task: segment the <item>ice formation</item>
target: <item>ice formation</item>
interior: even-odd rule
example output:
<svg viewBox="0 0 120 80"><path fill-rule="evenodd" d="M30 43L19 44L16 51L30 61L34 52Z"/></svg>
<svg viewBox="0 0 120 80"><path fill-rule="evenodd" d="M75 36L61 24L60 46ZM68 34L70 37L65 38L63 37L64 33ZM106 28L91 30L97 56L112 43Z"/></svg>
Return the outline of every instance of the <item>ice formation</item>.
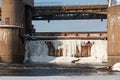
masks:
<svg viewBox="0 0 120 80"><path fill-rule="evenodd" d="M26 46L26 51L25 62L32 62L49 63L70 63L75 61L75 63L98 63L107 62L107 40L38 40L36 41L27 41ZM84 45L88 43L89 43L93 44L89 46L91 46L91 48L85 47ZM87 51L87 52L85 51L87 50L83 51L81 45L83 45L83 48L88 50ZM54 51L54 55L53 53ZM87 53L87 56L86 54Z"/></svg>

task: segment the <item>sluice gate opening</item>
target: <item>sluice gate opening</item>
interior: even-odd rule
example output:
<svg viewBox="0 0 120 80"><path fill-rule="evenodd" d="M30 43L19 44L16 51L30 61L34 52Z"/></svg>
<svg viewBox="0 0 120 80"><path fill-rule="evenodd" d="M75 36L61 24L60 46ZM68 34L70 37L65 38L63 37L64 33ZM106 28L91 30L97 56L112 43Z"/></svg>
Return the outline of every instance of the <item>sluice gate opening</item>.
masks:
<svg viewBox="0 0 120 80"><path fill-rule="evenodd" d="M29 37L29 38L26 45L26 51L25 62L48 63L73 63L90 64L99 64L106 63L107 61L107 33L105 32L61 32L63 33L57 32L41 32L39 33L34 33L33 36Z"/></svg>

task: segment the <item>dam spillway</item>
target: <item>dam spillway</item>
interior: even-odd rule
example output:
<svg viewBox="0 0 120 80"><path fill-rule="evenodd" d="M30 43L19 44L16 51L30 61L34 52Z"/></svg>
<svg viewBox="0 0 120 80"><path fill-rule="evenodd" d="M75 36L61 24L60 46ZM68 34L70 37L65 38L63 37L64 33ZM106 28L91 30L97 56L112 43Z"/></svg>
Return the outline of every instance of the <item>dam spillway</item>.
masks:
<svg viewBox="0 0 120 80"><path fill-rule="evenodd" d="M42 32L44 33L37 33L31 34L33 35L29 37L26 43L26 47L25 62L40 63L80 63L84 64L95 63L95 64L107 62L107 33L105 32L62 32L64 33L56 32L48 33Z"/></svg>

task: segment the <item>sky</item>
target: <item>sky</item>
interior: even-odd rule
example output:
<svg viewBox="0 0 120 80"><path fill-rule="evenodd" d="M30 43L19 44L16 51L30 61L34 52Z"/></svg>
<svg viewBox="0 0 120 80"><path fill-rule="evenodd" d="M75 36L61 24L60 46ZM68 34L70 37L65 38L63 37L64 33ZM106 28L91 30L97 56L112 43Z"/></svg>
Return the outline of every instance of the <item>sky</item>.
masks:
<svg viewBox="0 0 120 80"><path fill-rule="evenodd" d="M85 32L100 31L107 31L107 20L103 20L103 21L102 23L100 19L96 20L51 20L49 24L47 20L45 21L33 21L33 25L34 25L37 32ZM72 4L77 4L84 5L103 4L107 4L107 0L35 0L35 3L46 2L59 2L63 4L69 4L67 5Z"/></svg>
<svg viewBox="0 0 120 80"><path fill-rule="evenodd" d="M107 2L107 0L35 0L35 3L46 2L60 2L70 4L77 4L75 3L79 4L77 3L82 4L106 4Z"/></svg>

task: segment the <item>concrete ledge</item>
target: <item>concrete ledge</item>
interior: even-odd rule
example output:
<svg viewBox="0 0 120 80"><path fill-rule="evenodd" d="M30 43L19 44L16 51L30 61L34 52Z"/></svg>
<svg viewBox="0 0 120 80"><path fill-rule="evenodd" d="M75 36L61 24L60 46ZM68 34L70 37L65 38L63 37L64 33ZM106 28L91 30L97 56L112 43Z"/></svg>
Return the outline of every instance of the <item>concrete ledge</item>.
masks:
<svg viewBox="0 0 120 80"><path fill-rule="evenodd" d="M15 25L0 25L0 28L23 28L23 27Z"/></svg>
<svg viewBox="0 0 120 80"><path fill-rule="evenodd" d="M108 56L108 66L111 67L116 63L120 62L120 56Z"/></svg>
<svg viewBox="0 0 120 80"><path fill-rule="evenodd" d="M18 56L20 55L16 56L0 56L0 62L3 63L23 63L24 59L24 56Z"/></svg>

